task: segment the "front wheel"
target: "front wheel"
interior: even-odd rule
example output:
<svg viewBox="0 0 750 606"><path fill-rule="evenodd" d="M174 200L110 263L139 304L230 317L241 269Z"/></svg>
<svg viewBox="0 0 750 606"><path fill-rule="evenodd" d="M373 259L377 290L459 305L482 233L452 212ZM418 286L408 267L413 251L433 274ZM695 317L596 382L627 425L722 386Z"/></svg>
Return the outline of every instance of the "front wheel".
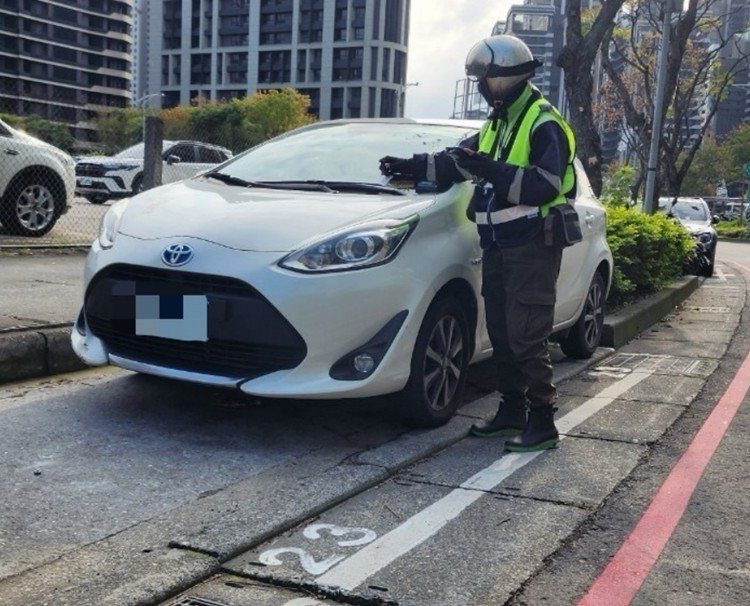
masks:
<svg viewBox="0 0 750 606"><path fill-rule="evenodd" d="M470 354L469 324L459 303L454 298L443 298L433 303L425 316L416 341L412 357L410 380L397 399L401 414L407 423L420 427L437 427L449 421L455 413L460 403L465 383Z"/></svg>
<svg viewBox="0 0 750 606"><path fill-rule="evenodd" d="M567 336L560 343L562 351L568 356L579 359L587 359L591 357L600 343L604 321L605 297L605 285L604 280L600 273L596 272L590 284L583 309L579 318L571 328Z"/></svg>
<svg viewBox="0 0 750 606"><path fill-rule="evenodd" d="M8 190L3 202L0 214L0 220L10 233L16 235L35 237L41 237L50 231L54 226L65 205L64 190L44 178L36 179L24 177L15 181Z"/></svg>

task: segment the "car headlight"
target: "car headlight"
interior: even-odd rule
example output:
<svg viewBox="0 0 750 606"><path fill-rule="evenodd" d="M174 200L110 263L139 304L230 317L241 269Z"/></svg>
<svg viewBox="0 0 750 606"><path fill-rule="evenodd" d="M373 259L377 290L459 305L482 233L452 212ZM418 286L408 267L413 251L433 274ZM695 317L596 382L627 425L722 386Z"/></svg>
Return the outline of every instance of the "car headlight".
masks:
<svg viewBox="0 0 750 606"><path fill-rule="evenodd" d="M115 163L111 164L106 164L102 166L107 172L111 171L124 170L132 170L138 168L140 164L128 163Z"/></svg>
<svg viewBox="0 0 750 606"><path fill-rule="evenodd" d="M320 273L360 269L378 265L391 261L418 223L418 215L402 220L386 220L376 221L341 233L289 254L278 263L281 267L296 271L311 273Z"/></svg>
<svg viewBox="0 0 750 606"><path fill-rule="evenodd" d="M712 242L713 238L712 234L709 232L702 232L700 233L694 234L694 237L704 244L708 244Z"/></svg>
<svg viewBox="0 0 750 606"><path fill-rule="evenodd" d="M124 212L127 206L128 199L117 202L111 206L102 219L98 240L100 245L104 249L108 249L112 247Z"/></svg>

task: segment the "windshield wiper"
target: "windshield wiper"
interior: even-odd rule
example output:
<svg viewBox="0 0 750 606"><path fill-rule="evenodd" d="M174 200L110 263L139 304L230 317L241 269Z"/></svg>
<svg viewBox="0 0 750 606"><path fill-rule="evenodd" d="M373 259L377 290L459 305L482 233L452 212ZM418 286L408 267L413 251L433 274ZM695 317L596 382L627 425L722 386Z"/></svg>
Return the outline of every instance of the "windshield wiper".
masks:
<svg viewBox="0 0 750 606"><path fill-rule="evenodd" d="M321 182L311 181L281 181L277 182L259 181L250 181L221 172L213 171L204 174L202 177L213 178L226 184L251 188L262 188L278 190L291 190L320 191L328 193L335 191Z"/></svg>
<svg viewBox="0 0 750 606"><path fill-rule="evenodd" d="M372 183L357 182L337 181L314 181L317 183L323 184L337 191L363 192L366 193L383 193L392 195L405 196L405 192L390 186L383 185Z"/></svg>
<svg viewBox="0 0 750 606"><path fill-rule="evenodd" d="M249 181L224 173L216 171L212 171L203 174L202 176L206 178L212 178L220 181L226 184L244 187L260 187L260 183Z"/></svg>

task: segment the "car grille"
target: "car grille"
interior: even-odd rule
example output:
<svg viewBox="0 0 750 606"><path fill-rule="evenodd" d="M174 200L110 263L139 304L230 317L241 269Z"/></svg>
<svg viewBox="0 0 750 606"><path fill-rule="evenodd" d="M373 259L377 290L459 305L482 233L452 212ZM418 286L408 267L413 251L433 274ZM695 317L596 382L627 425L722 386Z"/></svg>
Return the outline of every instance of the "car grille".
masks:
<svg viewBox="0 0 750 606"><path fill-rule="evenodd" d="M77 176L81 176L100 177L105 175L106 169L102 166L97 164L85 163L79 163L75 167L75 173Z"/></svg>
<svg viewBox="0 0 750 606"><path fill-rule="evenodd" d="M102 339L112 354L162 366L196 372L241 378L254 377L278 370L294 368L300 364L307 352L303 339L278 311L251 286L239 280L218 276L119 264L105 269L94 277L87 291L85 305L87 323L92 333ZM208 342L184 341L135 334L135 319L118 317L116 310L123 307L115 300L114 287L135 283L138 292L151 294L168 291L172 294L204 294L209 301Z"/></svg>

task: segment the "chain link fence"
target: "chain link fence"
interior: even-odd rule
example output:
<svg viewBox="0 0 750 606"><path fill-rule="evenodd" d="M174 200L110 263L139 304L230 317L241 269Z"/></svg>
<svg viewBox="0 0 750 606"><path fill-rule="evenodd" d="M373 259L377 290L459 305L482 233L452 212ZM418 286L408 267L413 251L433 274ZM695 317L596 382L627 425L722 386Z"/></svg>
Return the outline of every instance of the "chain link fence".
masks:
<svg viewBox="0 0 750 606"><path fill-rule="evenodd" d="M32 136L22 129L0 120L0 243L0 248L19 248L89 246L97 236L103 215L114 201L139 193L144 187L145 156L154 157L154 163L158 162L156 182L169 183L188 178L213 167L232 156L232 152L222 146L187 140L162 140L161 130L150 139L156 147L147 155L143 141L111 155L72 155ZM149 118L149 124L157 122L158 118Z"/></svg>

